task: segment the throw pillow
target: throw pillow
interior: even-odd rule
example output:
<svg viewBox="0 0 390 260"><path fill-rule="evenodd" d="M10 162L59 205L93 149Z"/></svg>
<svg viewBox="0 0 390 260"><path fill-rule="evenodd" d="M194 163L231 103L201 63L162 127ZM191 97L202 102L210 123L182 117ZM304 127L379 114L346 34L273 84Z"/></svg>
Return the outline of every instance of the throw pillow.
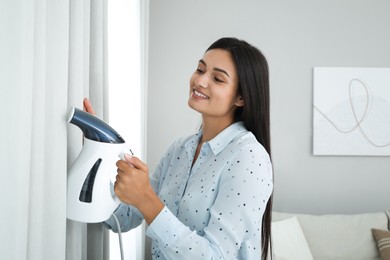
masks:
<svg viewBox="0 0 390 260"><path fill-rule="evenodd" d="M292 217L282 221L272 222L271 229L272 235L273 255L275 260L314 260L300 225L296 217Z"/></svg>
<svg viewBox="0 0 390 260"><path fill-rule="evenodd" d="M381 259L382 260L390 260L390 231L376 229L372 229L372 233L377 243L378 248L380 253Z"/></svg>

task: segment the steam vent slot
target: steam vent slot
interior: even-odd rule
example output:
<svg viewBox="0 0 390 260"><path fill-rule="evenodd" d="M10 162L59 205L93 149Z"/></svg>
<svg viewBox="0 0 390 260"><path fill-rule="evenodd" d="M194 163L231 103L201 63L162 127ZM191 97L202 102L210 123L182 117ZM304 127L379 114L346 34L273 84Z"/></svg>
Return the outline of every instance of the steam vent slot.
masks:
<svg viewBox="0 0 390 260"><path fill-rule="evenodd" d="M92 202L92 198L93 190L94 183L98 169L102 160L103 159L99 158L92 167L86 178L84 182L79 196L79 200L83 202L90 203Z"/></svg>

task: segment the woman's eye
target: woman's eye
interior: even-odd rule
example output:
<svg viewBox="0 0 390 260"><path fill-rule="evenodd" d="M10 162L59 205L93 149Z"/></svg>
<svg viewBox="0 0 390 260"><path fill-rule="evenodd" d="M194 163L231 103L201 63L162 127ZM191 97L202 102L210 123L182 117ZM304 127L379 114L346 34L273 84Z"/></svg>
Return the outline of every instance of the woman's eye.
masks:
<svg viewBox="0 0 390 260"><path fill-rule="evenodd" d="M202 73L203 71L199 68L197 68L196 71L198 73Z"/></svg>
<svg viewBox="0 0 390 260"><path fill-rule="evenodd" d="M214 80L217 82L221 82L219 83L225 82L223 80L218 78L219 77L215 77Z"/></svg>

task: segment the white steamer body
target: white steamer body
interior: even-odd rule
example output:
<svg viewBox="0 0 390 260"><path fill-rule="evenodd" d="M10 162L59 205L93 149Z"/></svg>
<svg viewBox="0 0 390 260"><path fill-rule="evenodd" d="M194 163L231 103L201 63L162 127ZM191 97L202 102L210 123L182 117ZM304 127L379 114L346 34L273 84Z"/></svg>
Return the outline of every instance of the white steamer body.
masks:
<svg viewBox="0 0 390 260"><path fill-rule="evenodd" d="M90 223L97 223L107 220L119 205L120 201L116 196L113 190L113 183L115 182L116 170L116 163L119 159L118 154L129 149L125 143L104 143L84 138L84 146L76 160L68 173L67 200L67 218L76 221ZM86 192L88 196L82 196ZM84 198L89 196L89 200ZM83 192L83 184L89 187L84 186Z"/></svg>

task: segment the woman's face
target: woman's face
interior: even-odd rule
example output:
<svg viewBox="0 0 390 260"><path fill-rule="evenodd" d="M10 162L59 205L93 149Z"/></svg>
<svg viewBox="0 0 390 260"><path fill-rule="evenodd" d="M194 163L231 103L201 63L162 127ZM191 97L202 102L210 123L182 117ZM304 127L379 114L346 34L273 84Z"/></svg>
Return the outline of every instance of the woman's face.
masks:
<svg viewBox="0 0 390 260"><path fill-rule="evenodd" d="M188 103L191 108L201 113L203 117L211 117L215 119L227 119L232 121L236 107L243 106L243 101L237 92L238 84L238 79L236 69L230 53L228 51L220 49L213 49L206 52L203 57L199 62L196 70L190 79L190 94Z"/></svg>

